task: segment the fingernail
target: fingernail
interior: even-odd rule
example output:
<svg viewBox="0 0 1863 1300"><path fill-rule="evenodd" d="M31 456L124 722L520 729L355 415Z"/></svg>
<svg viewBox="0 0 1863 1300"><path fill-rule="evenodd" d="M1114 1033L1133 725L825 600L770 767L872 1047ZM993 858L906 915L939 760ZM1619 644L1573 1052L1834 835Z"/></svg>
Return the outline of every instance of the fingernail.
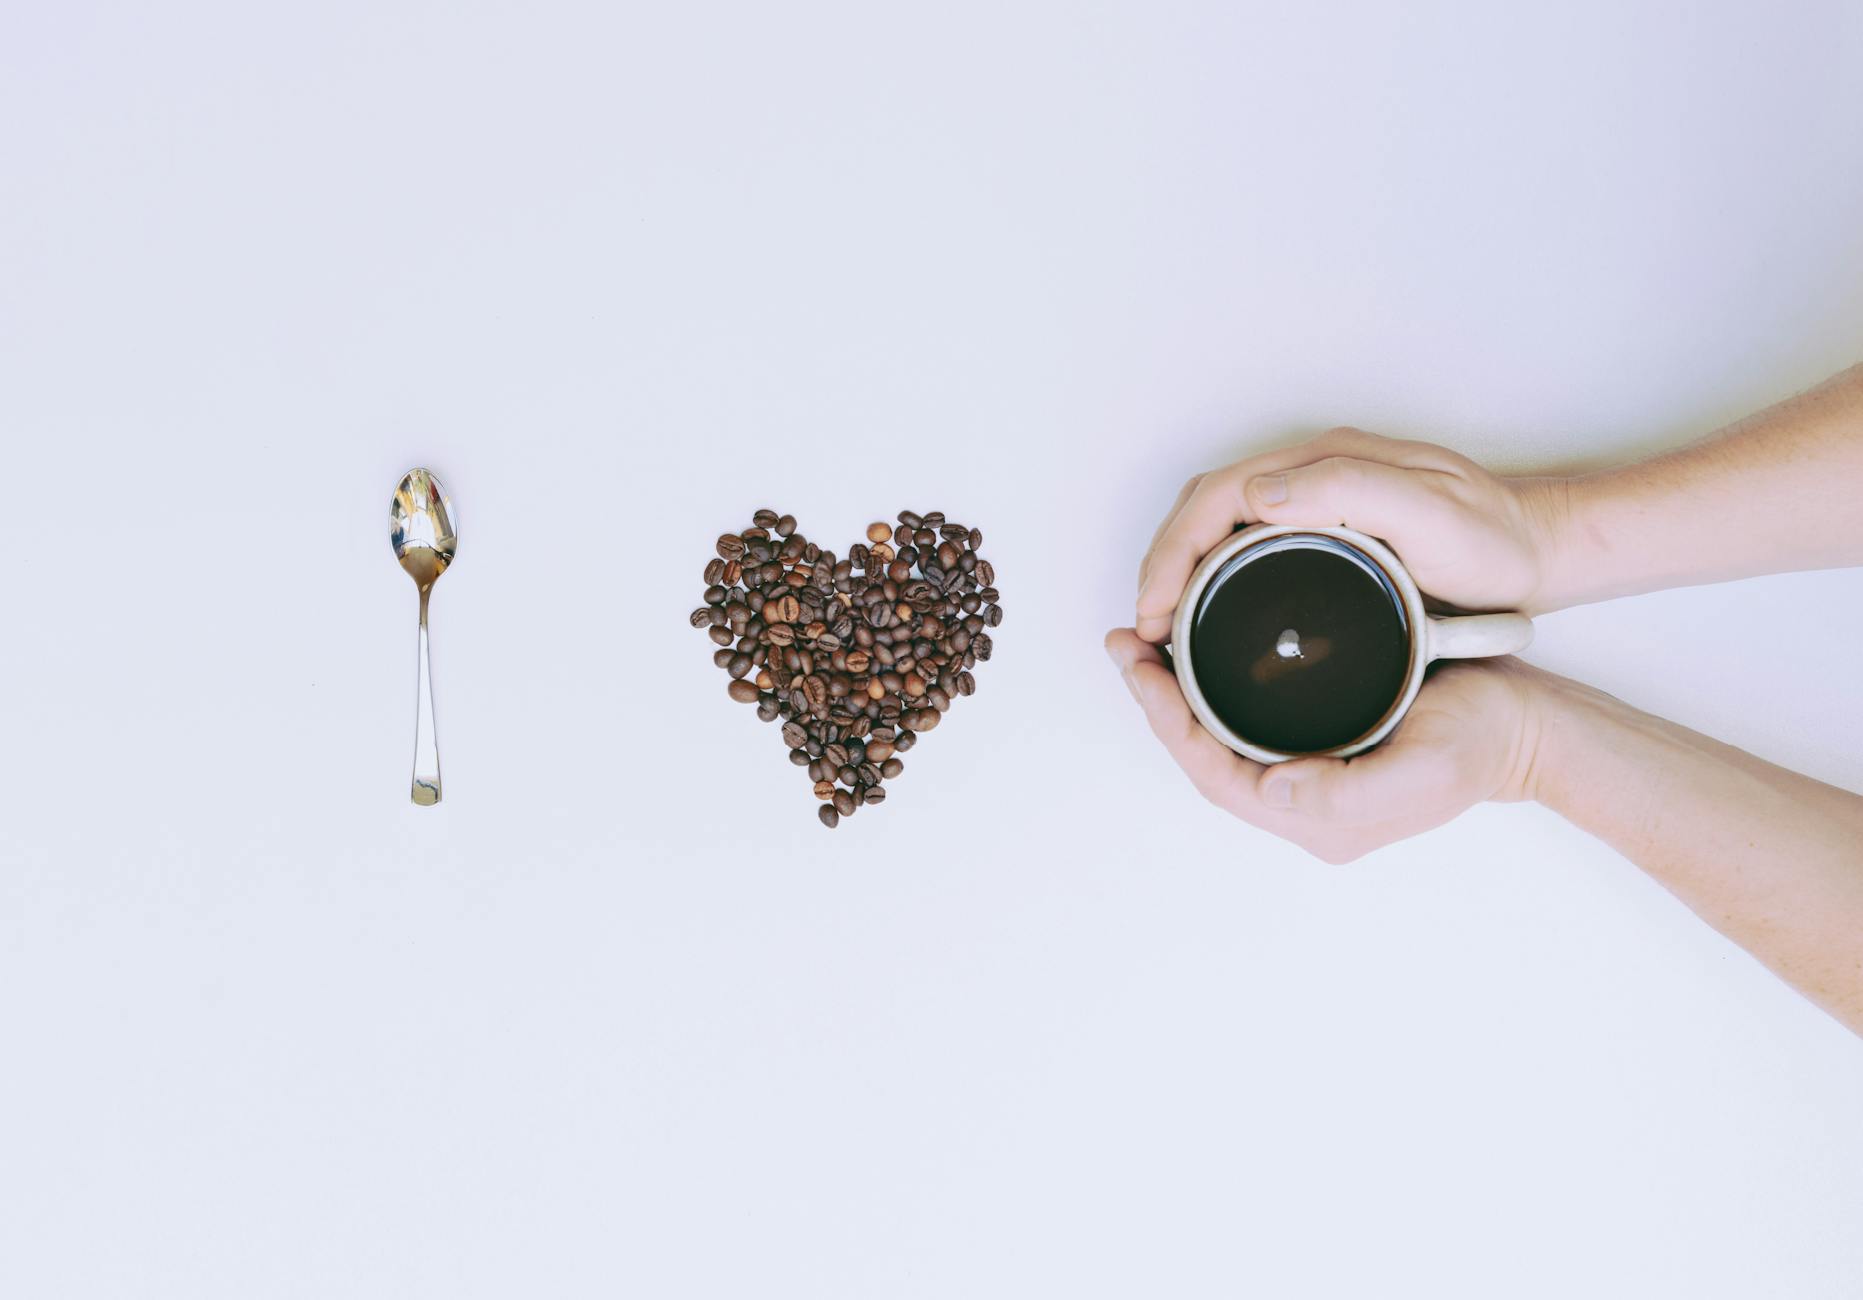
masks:
<svg viewBox="0 0 1863 1300"><path fill-rule="evenodd" d="M1263 780L1261 791L1262 802L1268 807L1280 809L1291 808L1293 803L1294 780L1291 775L1271 771Z"/></svg>
<svg viewBox="0 0 1863 1300"><path fill-rule="evenodd" d="M1284 502L1288 495L1286 475L1261 476L1254 480L1255 495L1260 502L1271 505Z"/></svg>

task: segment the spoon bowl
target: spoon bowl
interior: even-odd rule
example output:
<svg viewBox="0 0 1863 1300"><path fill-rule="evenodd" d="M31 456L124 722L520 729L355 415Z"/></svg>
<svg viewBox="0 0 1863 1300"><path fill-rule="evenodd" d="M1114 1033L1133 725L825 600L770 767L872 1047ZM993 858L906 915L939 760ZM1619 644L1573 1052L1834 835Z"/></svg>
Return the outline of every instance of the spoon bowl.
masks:
<svg viewBox="0 0 1863 1300"><path fill-rule="evenodd" d="M452 508L442 486L429 470L417 468L405 475L398 485L391 502L391 544L398 561L414 580L422 592L428 591L454 559L457 543Z"/></svg>

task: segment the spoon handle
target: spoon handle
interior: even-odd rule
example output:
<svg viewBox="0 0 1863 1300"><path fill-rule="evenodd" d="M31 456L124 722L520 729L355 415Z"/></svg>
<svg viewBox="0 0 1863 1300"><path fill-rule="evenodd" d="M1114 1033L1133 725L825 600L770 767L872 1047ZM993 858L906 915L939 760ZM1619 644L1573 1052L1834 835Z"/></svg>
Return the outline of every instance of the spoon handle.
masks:
<svg viewBox="0 0 1863 1300"><path fill-rule="evenodd" d="M410 796L415 804L425 806L436 804L441 799L441 780L435 728L429 646L428 609L430 589L422 589L420 593L418 648L417 720L414 765Z"/></svg>

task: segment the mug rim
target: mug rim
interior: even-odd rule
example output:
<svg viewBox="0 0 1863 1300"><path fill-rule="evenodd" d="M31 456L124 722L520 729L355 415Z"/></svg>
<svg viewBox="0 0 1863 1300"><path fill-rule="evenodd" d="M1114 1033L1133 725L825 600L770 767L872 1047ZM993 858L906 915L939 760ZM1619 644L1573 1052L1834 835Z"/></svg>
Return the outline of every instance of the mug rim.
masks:
<svg viewBox="0 0 1863 1300"><path fill-rule="evenodd" d="M1393 551L1378 539L1350 528L1258 523L1237 530L1202 559L1184 588L1173 619L1171 648L1178 684L1199 724L1229 749L1259 763L1269 764L1309 757L1345 758L1367 751L1388 737L1411 707L1421 687L1428 659L1428 616L1419 587ZM1353 740L1324 750L1295 752L1277 750L1242 738L1217 716L1197 683L1190 650L1192 625L1199 602L1217 571L1237 554L1277 538L1297 535L1325 537L1348 545L1379 566L1399 594L1408 623L1409 663L1403 689L1375 726Z"/></svg>

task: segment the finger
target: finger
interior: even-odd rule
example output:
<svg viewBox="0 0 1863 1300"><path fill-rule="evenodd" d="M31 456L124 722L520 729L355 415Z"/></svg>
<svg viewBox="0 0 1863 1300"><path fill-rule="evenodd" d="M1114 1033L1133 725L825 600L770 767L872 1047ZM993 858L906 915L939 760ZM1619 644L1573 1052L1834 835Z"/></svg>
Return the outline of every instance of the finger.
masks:
<svg viewBox="0 0 1863 1300"><path fill-rule="evenodd" d="M1381 747L1350 759L1302 758L1267 769L1258 782L1257 795L1264 808L1289 810L1301 818L1361 828L1390 823L1412 826L1455 802L1460 785L1454 748L1429 736L1408 736L1401 732Z"/></svg>
<svg viewBox="0 0 1863 1300"><path fill-rule="evenodd" d="M1134 630L1121 628L1108 633L1104 646L1140 705L1154 734L1204 797L1248 820L1250 812L1259 812L1256 791L1261 766L1227 749L1198 723L1183 696L1173 673L1165 665L1157 647L1140 638Z"/></svg>
<svg viewBox="0 0 1863 1300"><path fill-rule="evenodd" d="M1457 506L1438 486L1441 477L1434 471L1399 467L1352 457L1332 457L1282 471L1255 476L1244 486L1247 509L1264 522L1310 527L1346 526L1391 541L1402 552L1405 539L1439 536Z"/></svg>
<svg viewBox="0 0 1863 1300"><path fill-rule="evenodd" d="M1163 518L1155 531L1142 560L1139 572L1139 588L1143 590L1153 555L1159 540L1168 530L1204 475L1198 474L1188 480Z"/></svg>
<svg viewBox="0 0 1863 1300"><path fill-rule="evenodd" d="M1344 455L1405 465L1436 450L1427 444L1400 442L1356 429L1341 427L1299 444L1264 453L1199 477L1160 531L1141 566L1141 586L1137 603L1137 631L1141 638L1155 643L1168 638L1179 595L1197 564L1239 525L1260 519L1243 492L1251 479L1278 474L1313 461Z"/></svg>
<svg viewBox="0 0 1863 1300"><path fill-rule="evenodd" d="M1250 522L1242 489L1250 477L1238 466L1204 475L1154 545L1147 559L1145 574L1138 597L1136 632L1144 640L1161 641L1168 638L1177 601L1196 564L1240 524Z"/></svg>

